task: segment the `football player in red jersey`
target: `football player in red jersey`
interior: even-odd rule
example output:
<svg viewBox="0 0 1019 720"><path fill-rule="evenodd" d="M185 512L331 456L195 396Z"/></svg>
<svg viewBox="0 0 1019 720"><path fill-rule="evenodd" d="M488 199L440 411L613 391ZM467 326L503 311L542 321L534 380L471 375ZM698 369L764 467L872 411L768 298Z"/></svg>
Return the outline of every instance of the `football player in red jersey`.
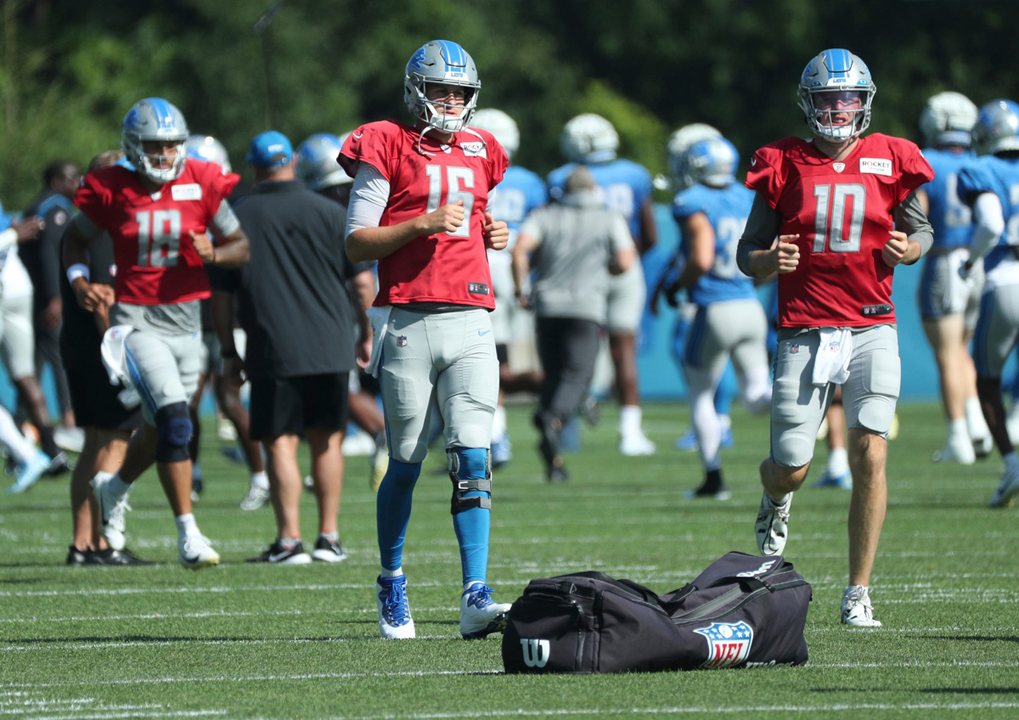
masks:
<svg viewBox="0 0 1019 720"><path fill-rule="evenodd" d="M451 512L460 549L463 583L460 605L460 633L466 639L484 637L503 628L509 605L494 602L486 582L492 482L490 451L492 422L498 396L498 364L489 313L495 306L486 248L504 249L510 236L505 222L496 221L487 210L493 188L501 181L508 164L505 151L488 131L467 127L477 105L480 83L473 58L457 43L440 40L427 43L412 55L405 72L405 103L416 121L413 127L397 121L372 122L354 130L344 144L338 160L354 181L348 213L346 251L354 262L378 260L379 291L371 311L375 346L369 369L380 379L388 433L390 463L377 495L377 525L382 569L375 586L381 633L388 638L413 638L415 633L407 598L407 581L402 568L403 541L410 518L412 495L427 449L429 406L435 401L442 415L453 490Z"/></svg>
<svg viewBox="0 0 1019 720"><path fill-rule="evenodd" d="M887 502L886 471L887 438L900 388L900 368L894 310L891 300L893 270L898 264L914 264L933 242L932 231L914 192L933 177L932 169L912 142L875 133L864 138L876 89L866 64L846 49L824 50L807 64L799 83L799 103L814 139L787 138L763 147L753 157L745 184L757 193L736 257L741 270L760 280L778 272L779 335L772 406L770 456L759 466L764 492L756 527L759 550L766 555L780 555L786 543L791 499L808 474L818 429L837 385L841 385L849 433L849 457L853 483L849 514L849 586L842 599L842 623L858 626L880 626L873 616L868 588Z"/></svg>
<svg viewBox="0 0 1019 720"><path fill-rule="evenodd" d="M122 145L131 167L114 166L87 173L73 200L80 210L68 232L63 260L80 306L92 312L105 302L90 286L86 261L87 246L105 230L112 236L117 270L115 281L116 304L109 311L112 328L104 341L104 355L138 392L143 408L142 446L154 449L159 476L177 522L179 559L185 567L196 569L217 564L221 558L199 531L192 514L191 463L187 446L192 430L187 404L198 382L201 336L199 301L211 295L203 263L233 268L249 261L248 240L225 199L240 178L234 174L223 174L218 165L186 158L185 143L188 133L185 119L177 108L161 98L148 98L135 103L123 122ZM101 512L101 528L111 547L118 549L124 545L124 517L130 485L116 475L92 480Z"/></svg>

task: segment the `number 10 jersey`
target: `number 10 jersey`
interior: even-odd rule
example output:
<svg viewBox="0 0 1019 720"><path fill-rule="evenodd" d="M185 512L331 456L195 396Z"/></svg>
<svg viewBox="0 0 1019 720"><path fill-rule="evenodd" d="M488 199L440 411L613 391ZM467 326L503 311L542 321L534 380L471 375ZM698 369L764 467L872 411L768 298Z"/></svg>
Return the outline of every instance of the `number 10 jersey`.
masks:
<svg viewBox="0 0 1019 720"><path fill-rule="evenodd" d="M893 269L882 261L882 250L894 228L893 211L915 190L933 178L934 173L914 142L877 133L860 139L850 155L838 163L801 138L787 138L759 149L752 158L745 185L756 191L781 217L779 235L796 234L801 257L796 271L778 276L779 326L790 328L821 327L861 327L895 322L891 301Z"/></svg>

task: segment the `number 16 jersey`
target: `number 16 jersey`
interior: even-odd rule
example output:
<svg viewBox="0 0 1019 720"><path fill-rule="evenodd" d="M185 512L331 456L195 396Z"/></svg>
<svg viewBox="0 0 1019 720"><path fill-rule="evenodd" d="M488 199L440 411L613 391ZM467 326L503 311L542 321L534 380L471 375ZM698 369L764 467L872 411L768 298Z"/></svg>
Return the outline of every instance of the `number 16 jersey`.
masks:
<svg viewBox="0 0 1019 720"><path fill-rule="evenodd" d="M882 250L894 228L893 211L915 190L935 176L915 143L877 133L859 139L849 157L837 162L801 138L787 138L759 149L752 158L745 185L756 191L782 217L778 234L798 234L799 266L792 272L778 276L779 326L791 328L818 327L863 327L895 321L891 300L893 269L882 261Z"/></svg>
<svg viewBox="0 0 1019 720"><path fill-rule="evenodd" d="M205 233L223 201L240 179L236 174L223 174L217 164L188 159L181 175L153 193L146 188L135 171L116 165L87 173L74 197L74 203L94 224L108 232L113 240L116 266L115 289L117 302L132 305L167 305L207 298L210 294L206 271L188 232Z"/></svg>

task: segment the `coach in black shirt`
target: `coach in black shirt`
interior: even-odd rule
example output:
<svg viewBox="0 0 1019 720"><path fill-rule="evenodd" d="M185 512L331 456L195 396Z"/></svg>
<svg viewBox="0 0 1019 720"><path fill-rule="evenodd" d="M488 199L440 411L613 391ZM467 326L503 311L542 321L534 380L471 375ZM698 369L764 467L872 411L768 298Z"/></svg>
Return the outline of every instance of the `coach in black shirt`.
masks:
<svg viewBox="0 0 1019 720"><path fill-rule="evenodd" d="M288 138L272 130L253 138L247 160L253 167L257 184L253 193L239 202L234 209L251 242L251 263L238 270L214 275L213 314L228 375L238 379L241 362L228 327L233 292L239 296L239 319L248 336L243 368L251 383L251 438L262 441L266 453L278 533L276 541L255 561L285 564L309 563L313 559L334 562L345 557L336 529L343 475L341 446L347 422L349 377L358 355L367 363L370 334L366 317L351 290L351 280L369 266L350 263L343 249L345 214L343 207L306 189L295 177L294 155ZM319 513L318 538L310 557L302 546L298 512L303 479L297 461L298 440L303 432L309 443L313 462L312 474ZM354 326L361 327L361 339L354 336Z"/></svg>

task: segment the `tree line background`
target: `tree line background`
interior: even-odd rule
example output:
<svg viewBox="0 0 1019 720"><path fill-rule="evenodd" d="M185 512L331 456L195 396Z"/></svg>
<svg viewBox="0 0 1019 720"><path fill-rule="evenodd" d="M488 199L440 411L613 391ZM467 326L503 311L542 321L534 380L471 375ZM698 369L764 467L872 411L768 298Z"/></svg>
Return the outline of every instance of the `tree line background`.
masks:
<svg viewBox="0 0 1019 720"><path fill-rule="evenodd" d="M746 156L762 143L807 131L796 103L796 83L807 60L826 47L846 47L867 61L878 87L871 130L919 139L915 123L926 98L939 90L960 90L979 104L998 97L1019 99L1018 4L1015 0L894 0L829 3L800 0L365 0L181 0L166 2L107 0L1 0L3 13L0 60L0 199L8 209L24 207L41 188L41 168L51 160L67 158L84 165L95 153L119 146L121 120L130 106L142 97L162 96L182 108L192 132L214 135L226 145L236 171L249 173L243 161L250 138L267 128L279 129L296 144L313 132L343 133L368 120L409 117L403 102L403 69L413 50L437 37L460 42L476 60L482 82L479 107L498 107L516 118L523 136L516 162L543 175L562 162L557 143L563 123L580 112L596 112L612 120L622 138L622 154L664 174L665 146L670 131L694 120L715 124Z"/></svg>

